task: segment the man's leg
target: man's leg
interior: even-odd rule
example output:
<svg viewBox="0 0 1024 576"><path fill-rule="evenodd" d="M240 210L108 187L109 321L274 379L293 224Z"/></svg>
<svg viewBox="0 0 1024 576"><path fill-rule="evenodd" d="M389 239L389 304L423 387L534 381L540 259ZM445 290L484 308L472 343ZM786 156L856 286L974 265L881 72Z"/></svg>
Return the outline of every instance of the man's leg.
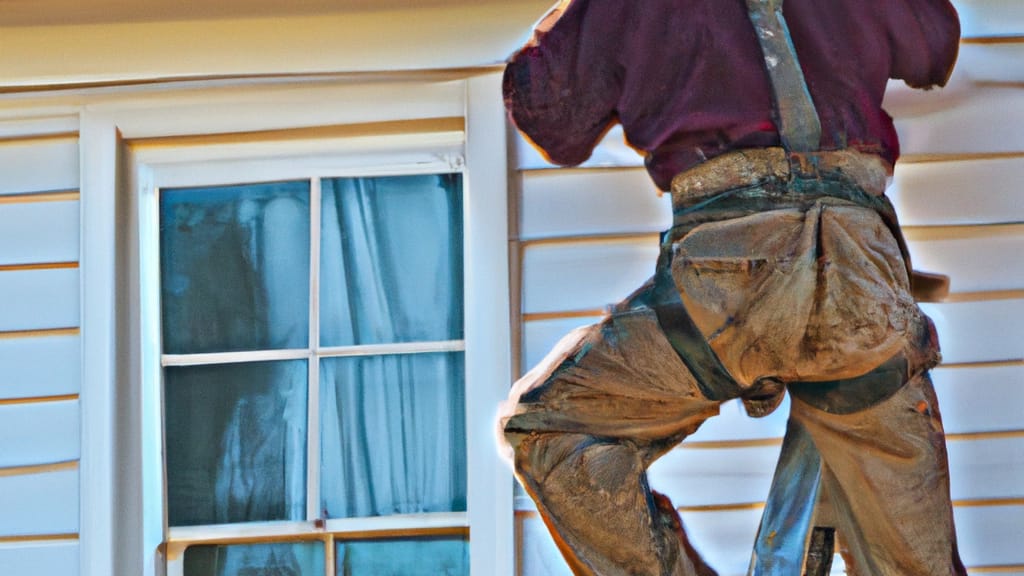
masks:
<svg viewBox="0 0 1024 576"><path fill-rule="evenodd" d="M503 430L514 453L517 476L534 500L568 563L578 575L710 576L714 574L687 543L678 515L669 501L648 488L645 469L718 410L718 403L706 399L660 330L656 315L647 308L617 311L600 324L568 336L545 361L516 385Z"/></svg>
<svg viewBox="0 0 1024 576"><path fill-rule="evenodd" d="M791 417L809 433L822 458L822 486L828 493L839 539L844 542L850 574L866 576L958 576L967 575L959 557L949 495L948 465L940 414L930 379L923 373L915 377L892 396L864 410L846 414L831 414L802 401L799 394L793 394Z"/></svg>
<svg viewBox="0 0 1024 576"><path fill-rule="evenodd" d="M715 572L708 567L688 543L677 513L666 498L649 490L645 471L652 453L627 441L616 441L575 434L539 434L523 439L518 448L516 458L517 473L525 488L536 501L541 515L574 573L581 575L713 576Z"/></svg>

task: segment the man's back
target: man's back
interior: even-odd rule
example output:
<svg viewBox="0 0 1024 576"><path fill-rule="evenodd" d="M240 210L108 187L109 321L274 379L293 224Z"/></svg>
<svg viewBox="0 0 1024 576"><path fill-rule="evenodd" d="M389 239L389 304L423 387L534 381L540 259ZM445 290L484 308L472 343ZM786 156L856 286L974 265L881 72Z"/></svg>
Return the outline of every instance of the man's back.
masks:
<svg viewBox="0 0 1024 576"><path fill-rule="evenodd" d="M550 30L513 58L506 73L506 99L516 124L558 164L575 164L585 160L596 142L612 122L619 119L631 144L647 154L647 166L656 183L665 190L674 175L706 159L734 149L779 145L779 138L773 121L771 93L762 54L742 0L574 0ZM891 163L898 157L898 144L892 122L880 106L888 78L903 78L912 86L928 87L945 83L957 54L959 27L956 14L947 0L786 0L784 8L791 35L822 124L822 149L852 148L880 155Z"/></svg>

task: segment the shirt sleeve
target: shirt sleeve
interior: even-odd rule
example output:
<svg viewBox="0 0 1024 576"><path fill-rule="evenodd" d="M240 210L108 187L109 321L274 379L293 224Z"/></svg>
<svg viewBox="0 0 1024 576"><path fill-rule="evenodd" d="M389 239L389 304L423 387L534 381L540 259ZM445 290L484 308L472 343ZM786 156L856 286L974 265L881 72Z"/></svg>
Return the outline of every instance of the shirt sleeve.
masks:
<svg viewBox="0 0 1024 576"><path fill-rule="evenodd" d="M616 118L616 107L621 91L622 71L618 61L619 47L626 32L623 18L632 0L573 0L547 31L537 31L529 44L514 55L505 70L503 85L505 104L515 125L556 164L569 165L579 164L589 158L593 148Z"/></svg>
<svg viewBox="0 0 1024 576"><path fill-rule="evenodd" d="M893 78L904 80L909 85L916 88L927 88L946 85L958 55L960 32L959 19L955 9L948 0L904 0L891 5L896 12L890 23L889 33L893 50L891 72Z"/></svg>

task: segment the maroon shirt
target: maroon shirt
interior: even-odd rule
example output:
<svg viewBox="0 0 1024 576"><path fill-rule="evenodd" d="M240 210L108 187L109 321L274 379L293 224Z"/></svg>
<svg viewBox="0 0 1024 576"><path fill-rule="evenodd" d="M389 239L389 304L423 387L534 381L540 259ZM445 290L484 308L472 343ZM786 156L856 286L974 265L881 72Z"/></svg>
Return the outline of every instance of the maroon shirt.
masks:
<svg viewBox="0 0 1024 576"><path fill-rule="evenodd" d="M532 43L514 55L504 74L505 103L516 125L557 164L573 165L584 161L613 122L621 122L630 145L645 152L647 168L659 188L668 189L672 176L703 160L733 149L780 145L773 119L771 89L762 54L743 0L574 0L549 31L537 33ZM784 14L822 124L822 149L856 148L895 161L900 151L892 119L880 106L889 77L905 80L910 86L925 88L945 83L956 59L959 39L959 20L949 0L784 0Z"/></svg>

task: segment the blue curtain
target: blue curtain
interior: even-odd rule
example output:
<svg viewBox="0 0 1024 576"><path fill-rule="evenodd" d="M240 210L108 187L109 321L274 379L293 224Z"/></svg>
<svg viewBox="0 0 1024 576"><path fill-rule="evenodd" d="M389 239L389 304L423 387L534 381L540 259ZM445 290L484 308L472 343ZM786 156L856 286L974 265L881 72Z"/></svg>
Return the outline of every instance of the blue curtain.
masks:
<svg viewBox="0 0 1024 576"><path fill-rule="evenodd" d="M462 204L458 176L417 176L368 179L336 179L323 182L321 269L321 345L330 346L462 339ZM441 353L322 359L321 363L322 513L329 518L465 510L465 458L463 354Z"/></svg>

